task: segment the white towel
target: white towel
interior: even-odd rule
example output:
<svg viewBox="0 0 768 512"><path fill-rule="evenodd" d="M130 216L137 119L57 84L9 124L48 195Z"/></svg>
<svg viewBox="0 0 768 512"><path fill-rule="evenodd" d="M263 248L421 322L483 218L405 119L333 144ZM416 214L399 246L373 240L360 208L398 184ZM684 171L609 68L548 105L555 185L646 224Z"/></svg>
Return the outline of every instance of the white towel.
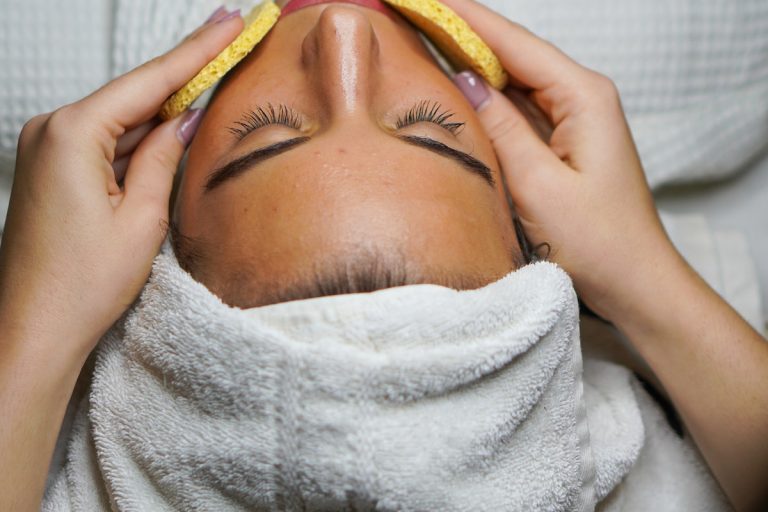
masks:
<svg viewBox="0 0 768 512"><path fill-rule="evenodd" d="M51 476L43 507L44 511L149 510L541 510L588 511L600 501L608 511L635 510L730 510L690 439L678 439L628 369L605 361L587 360L583 377L575 292L567 275L552 263L531 264L482 289L460 292L434 285L407 286L372 293L311 299L246 310L229 308L181 269L166 242L140 299L99 343L90 391L75 408L73 426L61 439L66 463Z"/></svg>
<svg viewBox="0 0 768 512"><path fill-rule="evenodd" d="M633 512L638 511L671 512L689 511L704 512L733 512L733 509L688 436L683 440L671 429L662 411L636 380L631 381L644 424L644 437L642 450L632 469L621 482L598 506L599 512ZM604 393L611 388L604 385L608 384L605 378L608 371L615 371L618 367L598 369L594 364L604 364L589 360L585 364L585 375L600 375L604 382L596 381L597 387L592 388L592 382L585 380L585 396L590 397L593 393Z"/></svg>
<svg viewBox="0 0 768 512"><path fill-rule="evenodd" d="M635 462L643 443L643 426L625 368L605 375L609 393L584 400L576 297L568 276L551 262L529 265L482 289L461 292L434 285L417 285L364 294L319 298L245 310L228 307L180 268L166 243L140 300L100 342L89 396L80 404L69 439L65 465L48 490L43 510L467 510L589 510L621 481ZM601 421L587 423L588 406Z"/></svg>

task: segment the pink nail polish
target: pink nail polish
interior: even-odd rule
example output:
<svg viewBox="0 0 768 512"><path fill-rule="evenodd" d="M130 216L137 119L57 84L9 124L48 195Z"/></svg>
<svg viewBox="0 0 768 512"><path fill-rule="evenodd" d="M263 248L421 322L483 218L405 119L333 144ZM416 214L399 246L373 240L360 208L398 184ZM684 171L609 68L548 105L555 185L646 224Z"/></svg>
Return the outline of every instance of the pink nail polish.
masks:
<svg viewBox="0 0 768 512"><path fill-rule="evenodd" d="M204 23L205 24L218 21L229 13L223 5L222 5L215 10Z"/></svg>
<svg viewBox="0 0 768 512"><path fill-rule="evenodd" d="M186 147L190 144L196 133L204 114L204 109L193 109L185 113L177 131L177 137L182 144Z"/></svg>
<svg viewBox="0 0 768 512"><path fill-rule="evenodd" d="M483 108L490 98L490 93L487 86L482 78L472 71L464 71L453 76L453 81L476 110Z"/></svg>
<svg viewBox="0 0 768 512"><path fill-rule="evenodd" d="M241 11L240 9L236 9L225 16L217 20L216 23L221 23L234 18L242 16L241 15Z"/></svg>

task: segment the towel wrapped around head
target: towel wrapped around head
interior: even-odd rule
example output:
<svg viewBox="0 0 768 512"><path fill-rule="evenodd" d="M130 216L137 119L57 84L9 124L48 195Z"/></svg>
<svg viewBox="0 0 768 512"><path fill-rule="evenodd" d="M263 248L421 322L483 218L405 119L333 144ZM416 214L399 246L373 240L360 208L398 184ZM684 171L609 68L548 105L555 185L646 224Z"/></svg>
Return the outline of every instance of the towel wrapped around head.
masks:
<svg viewBox="0 0 768 512"><path fill-rule="evenodd" d="M587 425L587 406L598 408L610 398L584 399L576 296L569 277L553 263L530 264L481 289L460 291L434 285L412 285L370 293L316 298L245 310L228 307L180 268L166 241L140 299L99 343L90 391L77 410L67 449L66 463L47 492L43 510L303 510L456 511L591 510L629 471L642 446L642 422L627 382L612 393L627 393L625 410L606 415L604 426ZM592 450L594 442L611 445L609 450Z"/></svg>

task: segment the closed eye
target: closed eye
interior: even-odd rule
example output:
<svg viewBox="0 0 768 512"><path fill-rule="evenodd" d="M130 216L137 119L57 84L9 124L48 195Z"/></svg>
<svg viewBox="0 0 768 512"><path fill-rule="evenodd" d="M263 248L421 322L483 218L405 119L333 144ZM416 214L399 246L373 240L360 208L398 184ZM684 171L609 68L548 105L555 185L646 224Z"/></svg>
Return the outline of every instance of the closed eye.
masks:
<svg viewBox="0 0 768 512"><path fill-rule="evenodd" d="M405 115L400 117L397 122L396 127L400 129L422 122L430 122L438 125L456 135L464 127L465 123L461 122L451 122L450 120L455 114L451 112L442 110L440 103L427 100L422 100L410 109Z"/></svg>
<svg viewBox="0 0 768 512"><path fill-rule="evenodd" d="M302 127L302 117L300 113L285 104L281 104L276 107L270 103L265 106L261 106L254 110L247 111L241 119L228 129L238 140L242 140L252 132L268 125L281 125L299 131ZM395 126L398 130L423 122L427 122L435 124L455 135L459 134L465 125L465 122L457 122L450 120L455 116L453 112L442 110L440 103L427 100L421 100L408 110L397 118Z"/></svg>
<svg viewBox="0 0 768 512"><path fill-rule="evenodd" d="M300 130L302 126L302 118L300 114L290 107L283 104L278 105L277 110L270 102L264 107L259 107L255 110L251 110L247 111L241 120L236 122L234 126L227 129L240 140L244 138L253 131L268 125L282 125L296 130Z"/></svg>

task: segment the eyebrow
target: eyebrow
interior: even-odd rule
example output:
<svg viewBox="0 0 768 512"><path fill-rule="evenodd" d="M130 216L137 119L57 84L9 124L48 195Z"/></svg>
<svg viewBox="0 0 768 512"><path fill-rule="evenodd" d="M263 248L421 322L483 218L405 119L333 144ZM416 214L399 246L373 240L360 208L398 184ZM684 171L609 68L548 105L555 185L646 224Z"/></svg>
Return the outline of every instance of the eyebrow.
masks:
<svg viewBox="0 0 768 512"><path fill-rule="evenodd" d="M256 165L310 141L312 137L298 137L270 145L253 151L224 165L210 173L204 186L205 192L210 192L228 180L232 179L246 172ZM459 164L465 169L483 178L491 187L495 187L495 180L489 167L477 159L466 153L453 148L436 140L426 137L399 135L398 139L408 144L422 148L444 157L451 159Z"/></svg>

